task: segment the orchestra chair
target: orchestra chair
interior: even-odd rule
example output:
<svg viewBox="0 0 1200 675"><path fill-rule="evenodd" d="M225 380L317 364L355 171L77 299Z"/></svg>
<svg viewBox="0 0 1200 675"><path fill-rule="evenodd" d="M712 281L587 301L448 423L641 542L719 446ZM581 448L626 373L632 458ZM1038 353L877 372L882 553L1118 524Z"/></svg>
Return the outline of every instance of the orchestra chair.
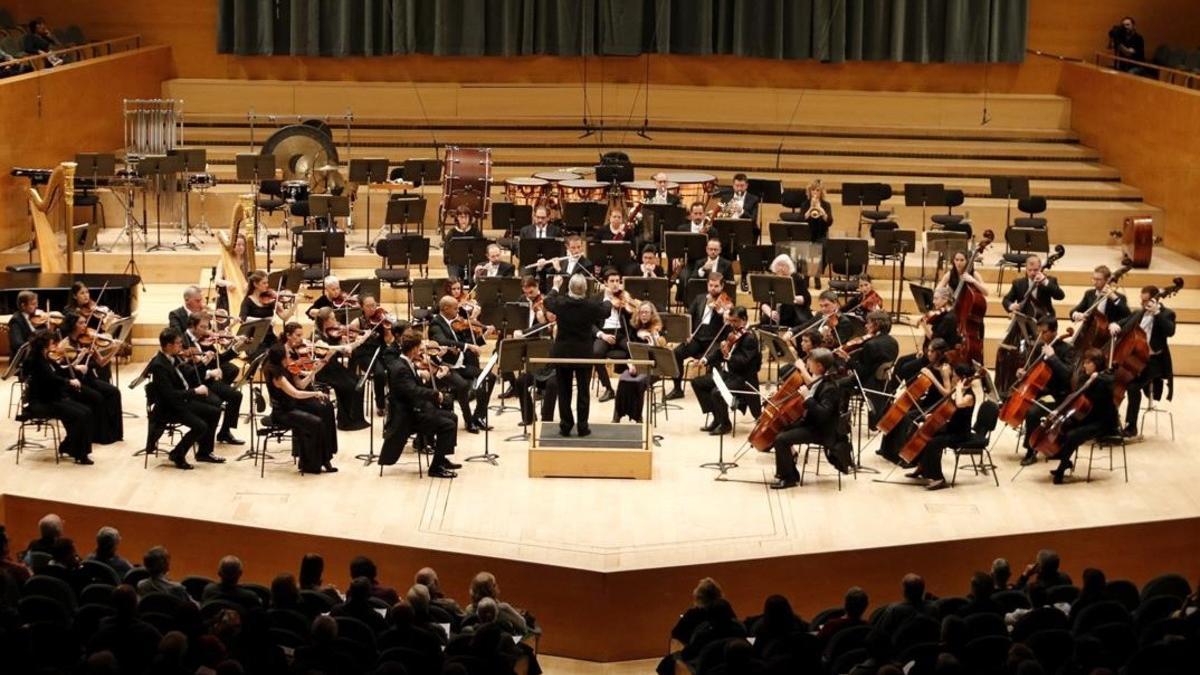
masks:
<svg viewBox="0 0 1200 675"><path fill-rule="evenodd" d="M148 469L148 463L150 455L159 455L158 442L165 432L168 437L168 442L173 442L176 435L180 433L181 423L166 421L158 411L157 403L159 399L158 389L152 380L147 382L144 388L147 400L146 404L147 416L147 438L145 448L140 452L144 459L144 469ZM131 387L145 377L145 370L141 376L135 380Z"/></svg>
<svg viewBox="0 0 1200 675"><path fill-rule="evenodd" d="M783 190L781 194L781 205L791 210L779 213L779 220L787 222L805 222L805 214L799 211L804 207L807 195L804 189L793 188Z"/></svg>
<svg viewBox="0 0 1200 675"><path fill-rule="evenodd" d="M1000 487L995 464L990 453L991 437L997 425L999 408L996 402L987 399L980 406L972 430L971 436L968 440L952 449L955 459L955 464L950 483L951 487L955 485L958 471L963 457L967 457L975 475L991 471L996 487Z"/></svg>
<svg viewBox="0 0 1200 675"><path fill-rule="evenodd" d="M40 432L49 432L52 443L50 447L54 455L56 465L60 463L60 454L58 450L63 433L60 429L58 420L51 417L33 414L29 409L26 397L27 388L22 385L19 408L15 420L19 423L17 441L8 449L15 450L15 463L19 465L22 451L26 449L42 449L46 447L38 443L28 441L26 437L26 431L29 427L33 427Z"/></svg>
<svg viewBox="0 0 1200 675"><path fill-rule="evenodd" d="M803 455L803 462L800 468L800 478L799 485L804 486L805 475L810 473L814 476L820 476L820 468L825 449L825 445L814 443L808 443L800 445L797 451L792 451L799 462L801 452ZM814 470L809 472L807 468L810 460L810 454L815 452L816 456L814 464ZM842 491L842 472L836 471L838 491Z"/></svg>
<svg viewBox="0 0 1200 675"><path fill-rule="evenodd" d="M92 216L89 222L96 223L98 227L104 227L106 224L106 217L103 204L97 192L80 191L75 193L73 200L73 206L76 208L90 208L92 211Z"/></svg>
<svg viewBox="0 0 1200 675"><path fill-rule="evenodd" d="M1159 401L1154 397L1152 388L1145 393L1146 406L1143 411L1143 417L1142 428L1144 433L1146 426L1145 421L1150 415L1154 415L1155 435L1157 435L1159 430L1159 415L1166 415L1169 423L1171 441L1175 442L1175 431L1172 411L1167 408L1159 407Z"/></svg>
<svg viewBox="0 0 1200 675"><path fill-rule="evenodd" d="M931 216L931 221L941 229L949 229L953 226L959 225L964 219L965 215L953 213L953 207L960 206L965 202L965 194L963 190L959 189L948 189L943 191L944 199L943 205L947 207L947 212L944 214L935 214Z"/></svg>
<svg viewBox="0 0 1200 675"><path fill-rule="evenodd" d="M1045 213L1047 209L1047 201L1045 197L1041 196L1030 196L1030 197L1019 199L1017 204L1020 211L1026 214L1026 216L1013 219L1013 225L1017 227L1044 228L1047 226L1047 219L1038 215Z"/></svg>
<svg viewBox="0 0 1200 675"><path fill-rule="evenodd" d="M1102 436L1092 440L1089 445L1088 460L1088 468L1085 482L1090 482L1095 456L1097 449L1108 454L1108 469L1099 469L1109 471L1122 470L1124 475L1124 482L1128 484L1128 469L1127 446L1125 437L1119 433L1112 435ZM1121 450L1123 461L1120 466L1114 466L1114 455L1117 448ZM1077 450L1077 460L1079 454Z"/></svg>
<svg viewBox="0 0 1200 675"><path fill-rule="evenodd" d="M282 181L274 179L267 179L260 182L258 194L255 201L257 208L265 212L268 217L273 215L280 211L286 210L288 205L282 193Z"/></svg>
<svg viewBox="0 0 1200 675"><path fill-rule="evenodd" d="M843 296L857 292L857 277L867 271L870 253L868 240L857 238L831 238L825 241L825 260L830 276L829 288Z"/></svg>
<svg viewBox="0 0 1200 675"><path fill-rule="evenodd" d="M20 377L20 368L29 351L27 343L18 350L16 354L12 355L6 368L0 379L8 379L17 374L17 377L10 386L10 394L8 406L8 418L14 418L14 410L20 411L20 402L24 400L24 379Z"/></svg>
<svg viewBox="0 0 1200 675"><path fill-rule="evenodd" d="M1010 227L1005 230L1006 251L1002 254L997 264L999 271L997 286L997 294L1002 293L1005 270L1011 268L1019 275L1020 271L1024 268L1026 261L1031 255L1040 255L1044 261L1050 249L1046 225L1038 227Z"/></svg>
<svg viewBox="0 0 1200 675"><path fill-rule="evenodd" d="M251 449L254 454L254 464L260 468L260 478L265 477L265 466L268 460L274 458L266 452L270 440L275 440L277 444L281 445L285 442L291 442L291 428L285 425L274 424L271 413L267 412L261 415L252 416L252 424L254 428L251 443ZM257 416L257 422L253 421Z"/></svg>

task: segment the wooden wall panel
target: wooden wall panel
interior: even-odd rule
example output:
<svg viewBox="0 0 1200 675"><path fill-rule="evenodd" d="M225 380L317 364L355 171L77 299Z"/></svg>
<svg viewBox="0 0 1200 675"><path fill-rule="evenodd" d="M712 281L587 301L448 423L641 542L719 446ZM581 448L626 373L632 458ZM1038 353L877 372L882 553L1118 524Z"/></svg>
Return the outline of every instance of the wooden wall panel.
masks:
<svg viewBox="0 0 1200 675"><path fill-rule="evenodd" d="M122 104L123 98L154 98L160 95L162 82L169 76L170 48L159 46L142 49L31 74L0 80L0 129L4 129L0 149L0 249L29 240L26 191L29 181L13 179L8 173L12 166L50 167L71 159L79 152L115 150L124 143Z"/></svg>
<svg viewBox="0 0 1200 675"><path fill-rule="evenodd" d="M930 592L942 596L966 594L972 572L988 569L994 557L1006 557L1018 572L1042 548L1055 548L1063 557L1065 570L1078 580L1084 566L1102 567L1109 579L1129 579L1139 584L1168 570L1195 579L1200 570L1194 551L1200 538L1200 518L1082 529L715 564L641 570L608 574L543 565L533 561L500 559L267 530L256 528L59 503L6 495L0 500L12 541L17 549L36 535L36 521L48 511L65 518L67 532L82 550L90 550L92 536L101 525L112 525L121 530L123 555L135 562L151 545L166 544L172 554L172 577L178 580L191 573L214 577L220 556L235 551L246 564L246 580L267 584L278 571L297 572L300 558L306 552L319 552L326 558L326 581L345 589L349 560L357 554L369 555L378 563L381 581L405 592L416 570L427 564L437 569L447 593L463 602L471 576L485 569L497 574L504 597L533 611L546 632L540 646L546 654L606 662L661 656L674 620L690 601L690 591L700 577L712 576L721 583L739 615L757 614L767 594L784 593L803 617L839 603L849 585L862 585L875 606L900 598L900 577L910 570L924 575Z"/></svg>
<svg viewBox="0 0 1200 675"><path fill-rule="evenodd" d="M1071 126L1078 132L1083 143L1098 150L1106 163L1120 170L1123 180L1142 189L1146 201L1169 212L1164 245L1193 257L1200 257L1200 228L1200 203L1196 198L1200 175L1200 93L1085 65L1069 64L1063 71L1059 92L1073 100Z"/></svg>

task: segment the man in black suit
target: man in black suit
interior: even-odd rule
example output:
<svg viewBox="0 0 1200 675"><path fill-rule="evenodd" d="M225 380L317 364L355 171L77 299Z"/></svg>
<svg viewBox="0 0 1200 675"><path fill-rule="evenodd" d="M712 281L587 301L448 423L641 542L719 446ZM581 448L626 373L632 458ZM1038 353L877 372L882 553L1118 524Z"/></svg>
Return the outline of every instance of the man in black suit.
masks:
<svg viewBox="0 0 1200 675"><path fill-rule="evenodd" d="M804 416L793 425L777 435L774 445L777 480L771 485L771 489L784 489L796 486L801 478L791 448L797 444L814 443L822 445L831 464L840 471L846 472L852 462L848 443L839 443L838 421L841 410L841 391L836 382L826 374L835 364L834 356L828 349L815 348L807 359L808 384L800 387L798 395L806 398Z"/></svg>
<svg viewBox="0 0 1200 675"><path fill-rule="evenodd" d="M891 319L889 313L883 310L875 310L867 314L866 333L860 347L850 353L840 347L834 351L834 355L846 361L855 374L856 380L855 385L863 388L870 403L870 411L868 415L868 426L873 431L877 422L889 406L889 397L883 392L886 382L878 376L882 367L897 361L899 347L897 339L890 335Z"/></svg>
<svg viewBox="0 0 1200 675"><path fill-rule="evenodd" d="M553 368L542 365L530 372L525 371L517 375L509 374L510 382L519 398L523 424L530 427L534 421L534 408L533 393L535 388L542 390L541 421L546 422L553 420L557 397L557 384ZM527 276L522 279L523 303L527 308L526 319L521 327L513 331L515 339L551 339L551 334L548 325L551 319L544 306L544 299L536 277Z"/></svg>
<svg viewBox="0 0 1200 675"><path fill-rule="evenodd" d="M418 335L406 334L400 340L401 355L396 368L392 371L388 415L384 430L385 440L380 457L381 464L390 465L396 462L410 434L419 428L434 447L434 454L428 472L431 477L454 478L461 465L450 462L447 456L453 453L457 443L457 419L453 412L443 407L444 394L424 382L419 375L415 365L420 356L422 341Z"/></svg>
<svg viewBox="0 0 1200 675"><path fill-rule="evenodd" d="M576 273L593 274L593 264L584 254L584 243L582 237L576 234L570 234L565 241L566 256L562 259L547 260L543 259L536 261L536 271L541 281L541 287L545 290L549 290L548 278L552 275L569 277Z"/></svg>
<svg viewBox="0 0 1200 675"><path fill-rule="evenodd" d="M611 305L611 311L594 326L595 337L591 357L598 359L621 359L628 358L628 341L630 330L628 321L629 315L619 307L613 305L615 299L624 295L621 276L615 269L609 268L602 274L602 280L605 286L605 301ZM599 364L595 367L596 375L605 390L598 401L602 403L615 398L615 393L609 380L607 367Z"/></svg>
<svg viewBox="0 0 1200 675"><path fill-rule="evenodd" d="M237 425L243 396L241 391L231 386L241 370L230 362L237 355L232 349L223 348L208 340L210 332L210 320L206 312L195 312L188 317L188 330L182 335L184 349L197 348L203 361L203 365L193 362L193 366L181 369L193 388L204 384L210 392L206 400L212 405L220 407L224 402L223 422L216 436L217 442L233 445L244 445L243 441L234 437L232 431ZM214 456L214 462L223 462L224 458Z"/></svg>
<svg viewBox="0 0 1200 675"><path fill-rule="evenodd" d="M657 249L653 244L647 244L641 248L641 257L640 262L631 262L625 271L624 277L661 278L665 278L666 274L661 266Z"/></svg>
<svg viewBox="0 0 1200 675"><path fill-rule="evenodd" d="M187 331L189 318L192 313L205 311L206 307L204 295L199 287L193 285L187 287L183 294L183 306L177 308L169 313L169 327L173 329L182 337Z"/></svg>
<svg viewBox="0 0 1200 675"><path fill-rule="evenodd" d="M693 379L692 384L703 413L713 415L710 423L700 429L714 435L724 435L732 430L728 406L715 382L712 371L721 370L720 375L728 389L735 393L735 405L748 406L755 419L761 414L761 402L757 394L744 392L757 390L759 383L758 374L762 361L758 340L754 333L747 329L748 315L745 307L734 307L725 318L728 329L727 336L741 335L727 356L723 350L723 345L717 345L700 361L710 367L710 373Z"/></svg>
<svg viewBox="0 0 1200 675"><path fill-rule="evenodd" d="M1020 312L1036 318L1046 314L1055 316L1053 301L1065 299L1065 293L1060 287L1055 277L1046 275L1042 270L1042 262L1039 256L1032 255L1027 258L1025 267L1026 275L1013 281L1012 285L1003 300L1003 305L1009 312ZM1035 287L1030 295L1031 284Z"/></svg>
<svg viewBox="0 0 1200 675"><path fill-rule="evenodd" d="M204 385L190 386L179 367L179 353L183 350L182 335L172 328L166 328L159 334L160 352L153 357L148 368L153 391L150 397L155 404L155 417L164 422L177 422L187 427L188 431L170 453L169 458L179 469L193 469L192 465L186 461L187 450L195 443L197 461L216 461L213 457L214 436L221 409L205 401L210 391Z"/></svg>
<svg viewBox="0 0 1200 675"><path fill-rule="evenodd" d="M689 207L687 219L677 227L677 231L681 232L697 234L708 234L711 227L711 223L708 219L708 214L705 210L705 204L702 202L694 202Z"/></svg>
<svg viewBox="0 0 1200 675"><path fill-rule="evenodd" d="M715 237L709 239L706 245L706 254L704 258L693 261L690 269L685 271L680 277L677 299L680 303L690 304L690 298L685 297L688 282L692 279L707 279L710 274L714 272L719 274L725 279L733 279L732 262L722 255L723 250L721 241Z"/></svg>
<svg viewBox="0 0 1200 675"><path fill-rule="evenodd" d="M554 287L545 299L545 308L557 316L558 335L551 351L552 358L591 359L597 325L602 323L612 310L611 303L595 298L586 298L587 280L582 274L574 274L568 282L568 292L565 296L559 292L563 276L555 277ZM561 434L568 437L577 420L572 413L570 401L573 381L577 389L578 435L584 436L590 435L589 418L589 391L590 377L593 367L589 365L558 365L556 369Z"/></svg>
<svg viewBox="0 0 1200 675"><path fill-rule="evenodd" d="M707 278L707 293L696 297L690 304L689 311L693 328L693 333L688 340L679 342L674 349L674 353L679 374L674 380L674 387L666 396L667 400L683 398L682 382L684 369L684 361L688 358L699 358L709 352L714 339L723 333L724 313L712 306L720 296L724 289L723 276L718 273L710 273Z"/></svg>
<svg viewBox="0 0 1200 675"><path fill-rule="evenodd" d="M1110 324L1110 330L1115 337L1137 325L1146 333L1150 349L1150 356L1141 373L1127 387L1128 404L1126 408L1124 434L1130 437L1137 437L1137 418L1144 390L1158 400L1162 397L1165 381L1168 401L1173 397L1173 364L1168 341L1176 332L1176 313L1165 306L1156 297L1160 290L1152 285L1141 288L1141 310L1133 313L1119 323Z"/></svg>
<svg viewBox="0 0 1200 675"><path fill-rule="evenodd" d="M1071 392L1071 383L1073 371L1071 347L1061 340L1056 340L1058 331L1058 322L1055 317L1045 316L1037 321L1037 341L1032 348L1039 355L1030 362L1029 368L1043 360L1050 369L1051 377L1043 391L1043 397L1048 396L1053 400L1050 405L1033 405L1025 416L1023 442L1026 452L1021 462L1024 467L1035 463L1037 458L1035 449L1029 445L1029 440L1034 430L1051 410L1055 409ZM1017 369L1017 378L1024 377L1026 368Z"/></svg>
<svg viewBox="0 0 1200 675"><path fill-rule="evenodd" d="M482 350L482 339L477 339L469 326L461 330L455 330L454 323L459 317L459 302L451 296L443 296L439 302L439 313L430 321L427 337L448 350L441 358L441 363L449 366L451 372L444 380L458 402L463 415L466 432L473 434L488 426L486 422L487 407L495 377L489 374L486 382L475 392L475 406L473 414L470 407L470 389L474 381L481 373L480 354Z"/></svg>
<svg viewBox="0 0 1200 675"><path fill-rule="evenodd" d="M9 332L9 338L10 354L15 355L18 351L34 334L45 330L45 326L33 326L32 318L37 308L38 297L34 291L24 290L17 295L18 311L12 315L8 324Z"/></svg>
<svg viewBox="0 0 1200 675"><path fill-rule="evenodd" d="M497 244L493 243L488 245L486 251L487 257L486 261L476 266L474 273L476 281L483 278L491 278L498 277L507 278L515 276L515 267L511 264L501 260L501 247Z"/></svg>
<svg viewBox="0 0 1200 675"><path fill-rule="evenodd" d="M758 209L760 200L758 196L748 192L748 179L745 173L736 173L733 178L733 192L727 208L735 218L741 218L749 220L755 225L755 231L758 232Z"/></svg>
<svg viewBox="0 0 1200 675"><path fill-rule="evenodd" d="M664 204L668 205L679 206L681 202L680 195L669 192L669 181L667 175L662 172L654 174L653 179L656 185L655 193L646 195L645 203L650 204Z"/></svg>
<svg viewBox="0 0 1200 675"><path fill-rule="evenodd" d="M544 206L538 206L534 208L532 215L532 223L521 228L519 235L521 239L534 238L557 238L561 236L560 228L556 225L550 222L548 208Z"/></svg>
<svg viewBox="0 0 1200 675"><path fill-rule="evenodd" d="M1080 302L1072 309L1071 316L1072 321L1083 321L1092 307L1096 305L1096 311L1104 314L1110 323L1119 322L1131 313L1126 296L1113 289L1106 289L1113 274L1107 266L1102 265L1095 268L1092 276L1093 288L1086 291Z"/></svg>

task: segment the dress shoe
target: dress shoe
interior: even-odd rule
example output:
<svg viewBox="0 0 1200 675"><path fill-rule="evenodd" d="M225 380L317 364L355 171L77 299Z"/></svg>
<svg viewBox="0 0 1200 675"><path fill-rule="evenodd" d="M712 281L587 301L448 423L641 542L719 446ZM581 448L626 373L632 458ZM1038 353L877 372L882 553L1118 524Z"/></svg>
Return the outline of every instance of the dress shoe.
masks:
<svg viewBox="0 0 1200 675"><path fill-rule="evenodd" d="M469 421L466 425L464 430L468 433L473 434L479 434L479 428L475 425L473 421Z"/></svg>
<svg viewBox="0 0 1200 675"><path fill-rule="evenodd" d="M573 425L560 425L560 434L562 437L566 437L570 436L573 426Z"/></svg>
<svg viewBox="0 0 1200 675"><path fill-rule="evenodd" d="M712 428L709 432L710 435L723 435L732 432L732 425L719 425Z"/></svg>
<svg viewBox="0 0 1200 675"><path fill-rule="evenodd" d="M1052 479L1052 483L1056 485L1060 485L1064 483L1065 479L1065 474L1056 470L1050 472Z"/></svg>
<svg viewBox="0 0 1200 675"><path fill-rule="evenodd" d="M905 477L911 479L919 479L923 478L922 471L919 469L905 474Z"/></svg>
<svg viewBox="0 0 1200 675"><path fill-rule="evenodd" d="M212 463L218 464L227 462L224 457L217 456L210 454L206 454L202 455L197 455L195 459L197 462Z"/></svg>
<svg viewBox="0 0 1200 675"><path fill-rule="evenodd" d="M175 466L180 469L185 470L190 470L194 469L194 466L186 461L187 460L181 458L172 460Z"/></svg>
<svg viewBox="0 0 1200 675"><path fill-rule="evenodd" d="M1037 461L1037 457L1035 453L1027 454L1020 460L1020 466L1029 466L1035 464Z"/></svg>
<svg viewBox="0 0 1200 675"><path fill-rule="evenodd" d="M1138 434L1136 427L1132 426L1125 426L1121 433L1123 437L1129 438L1136 437Z"/></svg>
<svg viewBox="0 0 1200 675"><path fill-rule="evenodd" d="M81 458L77 458L73 461L77 464L82 465L94 465L94 461L87 457L83 457Z"/></svg>
<svg viewBox="0 0 1200 675"><path fill-rule="evenodd" d="M590 427L586 427L580 426L577 432L578 436L583 437L590 436L592 432Z"/></svg>
<svg viewBox="0 0 1200 675"><path fill-rule="evenodd" d="M925 488L930 491L934 491L944 489L950 487L948 483L943 479L938 479L929 483Z"/></svg>
<svg viewBox="0 0 1200 675"><path fill-rule="evenodd" d="M375 413L377 417L386 417L386 409L383 407L376 407Z"/></svg>
<svg viewBox="0 0 1200 675"><path fill-rule="evenodd" d="M432 467L428 470L427 475L434 478L446 478L451 479L456 478L457 474L452 470L442 467Z"/></svg>
<svg viewBox="0 0 1200 675"><path fill-rule="evenodd" d="M601 395L598 400L601 404L602 403L615 399L615 392L611 389L606 389Z"/></svg>
<svg viewBox="0 0 1200 675"><path fill-rule="evenodd" d="M338 468L329 463L328 463L323 466L324 471L327 473L334 473L338 472Z"/></svg>
<svg viewBox="0 0 1200 675"><path fill-rule="evenodd" d="M462 468L462 465L460 463L456 463L449 460L445 460L442 464L442 468L453 470L457 470Z"/></svg>
<svg viewBox="0 0 1200 675"><path fill-rule="evenodd" d="M681 388L675 387L665 396L665 400L673 400L680 399L684 398L684 393Z"/></svg>
<svg viewBox="0 0 1200 675"><path fill-rule="evenodd" d="M702 432L710 432L717 427L717 423L714 421L712 421L698 429Z"/></svg>
<svg viewBox="0 0 1200 675"><path fill-rule="evenodd" d="M778 479L769 485L770 489L780 490L781 489L788 489L797 486L798 484L797 480L785 479Z"/></svg>
<svg viewBox="0 0 1200 675"><path fill-rule="evenodd" d="M235 437L230 432L217 437L217 442L222 444L233 445L245 445L244 441Z"/></svg>
<svg viewBox="0 0 1200 675"><path fill-rule="evenodd" d="M489 431L495 428L489 424L482 418L476 416L474 423L477 428L481 430L485 430Z"/></svg>

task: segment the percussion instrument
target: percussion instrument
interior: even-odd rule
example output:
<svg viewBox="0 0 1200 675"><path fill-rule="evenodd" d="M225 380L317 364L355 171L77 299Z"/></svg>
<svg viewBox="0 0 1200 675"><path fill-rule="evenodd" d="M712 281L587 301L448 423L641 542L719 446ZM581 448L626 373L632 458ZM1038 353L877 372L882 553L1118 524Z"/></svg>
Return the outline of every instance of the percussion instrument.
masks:
<svg viewBox="0 0 1200 675"><path fill-rule="evenodd" d="M217 183L217 179L215 175L210 173L197 173L188 176L188 183L189 189L202 190L206 190L215 187Z"/></svg>
<svg viewBox="0 0 1200 675"><path fill-rule="evenodd" d="M522 178L518 177L505 179L505 194L508 201L513 204L535 206L543 202L548 197L550 186L549 181L539 178Z"/></svg>
<svg viewBox="0 0 1200 675"><path fill-rule="evenodd" d="M600 202L605 201L608 184L593 180L578 179L562 181L559 186L563 203L586 202Z"/></svg>
<svg viewBox="0 0 1200 675"><path fill-rule="evenodd" d="M492 178L491 179L492 157L490 148L463 148L452 146L446 148L443 163L443 194L440 221L445 223L449 213L452 218L453 211L460 206L466 206L477 214L483 214L487 211Z"/></svg>
<svg viewBox="0 0 1200 675"><path fill-rule="evenodd" d="M280 187L281 193L287 202L291 203L307 201L309 197L310 188L308 180L289 180L282 182Z"/></svg>
<svg viewBox="0 0 1200 675"><path fill-rule="evenodd" d="M581 174L571 171L550 171L544 172L534 173L533 178L544 180L548 182L548 194L551 199L556 202L562 198L559 185L564 181L570 181L579 180L583 178Z"/></svg>
<svg viewBox="0 0 1200 675"><path fill-rule="evenodd" d="M145 156L164 155L179 146L182 138L183 126L183 101L174 99L124 99L123 104L125 148L127 158L132 161Z"/></svg>
<svg viewBox="0 0 1200 675"><path fill-rule="evenodd" d="M1161 242L1161 238L1154 235L1153 224L1153 219L1146 216L1128 218L1124 220L1122 230L1109 232L1111 236L1121 241L1123 258L1122 264L1141 269L1150 267L1154 245Z"/></svg>
<svg viewBox="0 0 1200 675"><path fill-rule="evenodd" d="M638 180L636 181L628 181L621 183L622 196L627 207L644 202L648 198L656 192L658 187L654 180ZM668 182L667 189L669 193L678 193L679 187L678 183Z"/></svg>
<svg viewBox="0 0 1200 675"><path fill-rule="evenodd" d="M709 174L694 172L666 173L669 183L678 185L677 192L681 199L681 205L685 208L689 208L692 203L706 203L717 184L717 178Z"/></svg>

